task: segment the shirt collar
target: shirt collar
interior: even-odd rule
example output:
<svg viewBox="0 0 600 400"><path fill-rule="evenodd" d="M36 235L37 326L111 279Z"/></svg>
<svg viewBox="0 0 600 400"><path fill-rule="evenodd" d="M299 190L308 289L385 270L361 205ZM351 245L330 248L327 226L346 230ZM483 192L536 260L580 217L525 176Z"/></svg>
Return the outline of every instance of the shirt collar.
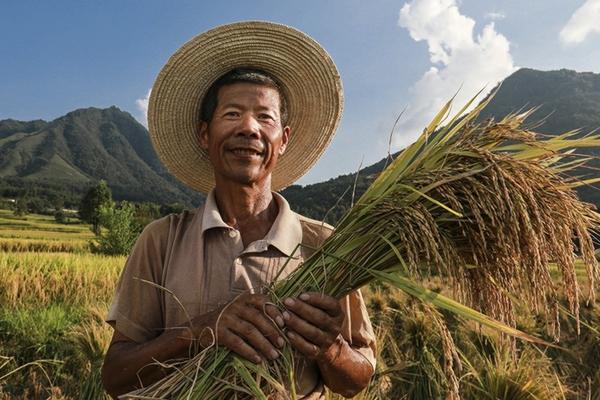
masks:
<svg viewBox="0 0 600 400"><path fill-rule="evenodd" d="M214 189L209 192L209 193L206 199L202 220L202 233L209 229L216 228L224 228L233 229L224 222L219 211L216 201Z"/></svg>
<svg viewBox="0 0 600 400"><path fill-rule="evenodd" d="M294 252L302 240L302 228L299 220L297 216L291 209L285 198L278 193L272 192L273 196L278 206L278 214L268 233L263 240L267 246L271 245L275 247L287 256L292 256ZM202 220L202 233L209 229L217 228L234 229L226 224L222 218L217 206L214 189L207 195ZM256 242L248 246L246 250L250 250Z"/></svg>

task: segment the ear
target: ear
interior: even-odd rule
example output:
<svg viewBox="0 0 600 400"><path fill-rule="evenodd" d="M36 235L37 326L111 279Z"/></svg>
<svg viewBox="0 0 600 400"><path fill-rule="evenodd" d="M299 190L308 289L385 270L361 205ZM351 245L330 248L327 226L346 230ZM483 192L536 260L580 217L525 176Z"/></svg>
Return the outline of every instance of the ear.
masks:
<svg viewBox="0 0 600 400"><path fill-rule="evenodd" d="M291 127L287 126L283 128L282 133L282 143L279 149L279 156L283 155L287 147L291 133Z"/></svg>
<svg viewBox="0 0 600 400"><path fill-rule="evenodd" d="M205 150L208 150L208 123L204 121L200 121L198 136L199 143L201 148Z"/></svg>

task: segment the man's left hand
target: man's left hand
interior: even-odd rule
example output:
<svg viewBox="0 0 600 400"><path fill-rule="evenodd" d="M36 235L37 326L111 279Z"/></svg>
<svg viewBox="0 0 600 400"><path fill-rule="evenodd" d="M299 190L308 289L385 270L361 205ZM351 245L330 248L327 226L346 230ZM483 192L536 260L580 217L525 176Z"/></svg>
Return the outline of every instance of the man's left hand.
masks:
<svg viewBox="0 0 600 400"><path fill-rule="evenodd" d="M302 293L298 298L287 298L284 302L287 309L283 314L286 325L288 329L287 333L291 346L310 359L317 359L324 354L334 345L341 331L344 318L342 309L338 300L332 297L319 293Z"/></svg>

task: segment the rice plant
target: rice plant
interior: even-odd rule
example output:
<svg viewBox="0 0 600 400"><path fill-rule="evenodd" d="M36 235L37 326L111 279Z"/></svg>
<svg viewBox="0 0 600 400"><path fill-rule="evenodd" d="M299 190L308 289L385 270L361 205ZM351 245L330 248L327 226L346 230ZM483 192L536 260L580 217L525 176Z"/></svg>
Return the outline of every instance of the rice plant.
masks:
<svg viewBox="0 0 600 400"><path fill-rule="evenodd" d="M282 299L308 291L321 291L338 298L372 281L385 281L422 300L508 334L535 342L540 340L515 329L514 298L521 298L537 313L550 315L549 329L555 337L559 337L558 298L560 291L566 296L570 312L578 319L581 291L576 278L575 251L579 254L586 269L588 300L593 302L599 274L590 232L598 228L599 217L593 207L578 200L574 188L583 183L564 175L587 161L571 152L576 148L600 147L600 137L593 135L577 137L575 131L542 140L536 134L520 127L529 113L510 115L499 121L474 122L478 112L485 106L485 101L461 118L469 103L442 127L450 108L450 102L439 112L416 142L407 148L385 169L340 222L334 234L298 269L283 281L275 282L270 288L274 302L283 308ZM258 366L240 359L221 347L209 347L184 364L174 365L179 372L132 394L128 398L226 398L247 396L265 399L273 392L290 399L296 396L285 391L281 382L293 382L293 353L286 347L278 361ZM461 301L481 310L484 314L440 294L426 289L418 283L420 278L433 275L444 277L452 282ZM555 264L561 275L561 289L551 279L551 263Z"/></svg>
<svg viewBox="0 0 600 400"><path fill-rule="evenodd" d="M64 252L81 253L89 250L89 242L84 240L71 239L65 240L30 239L25 238L0 238L0 251L5 252Z"/></svg>
<svg viewBox="0 0 600 400"><path fill-rule="evenodd" d="M509 347L494 343L494 352L488 356L483 356L481 360L472 360L479 365L470 365L470 376L463 380L464 391L462 398L468 400L565 400L568 391L553 367L551 360L538 350L528 347L517 355L512 352Z"/></svg>
<svg viewBox="0 0 600 400"><path fill-rule="evenodd" d="M79 375L82 379L81 384L77 387L75 393L81 398L98 400L111 398L105 392L102 384L101 373L101 367L112 336L112 328L104 322L104 317L107 311L107 307L101 307L95 306L88 309L89 317L85 322L75 327L71 333L71 340L77 350L83 368Z"/></svg>
<svg viewBox="0 0 600 400"><path fill-rule="evenodd" d="M373 323L378 334L377 339L379 351L376 373L366 392L376 394L374 398L404 399L409 400L444 398L450 400L460 398L459 381L462 374L462 366L459 359L458 349L455 344L453 334L460 334L459 328L450 332L445 318L436 310L427 304L393 290L382 295L378 292L370 297L369 307L375 317Z"/></svg>
<svg viewBox="0 0 600 400"><path fill-rule="evenodd" d="M125 257L115 257L84 253L79 254L67 253L39 253L35 252L15 253L8 253L0 252L0 303L5 307L16 307L27 305L47 306L53 304L75 305L80 306L89 304L106 303L112 298L118 277L125 261Z"/></svg>

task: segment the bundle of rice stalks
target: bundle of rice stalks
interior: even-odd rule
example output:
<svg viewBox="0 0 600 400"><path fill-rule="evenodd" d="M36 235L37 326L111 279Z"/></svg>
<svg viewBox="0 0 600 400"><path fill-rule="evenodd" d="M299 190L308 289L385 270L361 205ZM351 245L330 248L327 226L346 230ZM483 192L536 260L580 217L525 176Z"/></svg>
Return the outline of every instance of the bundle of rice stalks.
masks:
<svg viewBox="0 0 600 400"><path fill-rule="evenodd" d="M401 152L379 176L341 221L333 235L298 269L283 281L274 283L271 288L274 303L283 306L280 300L308 291L319 291L339 298L375 279L388 282L409 294L505 333L533 341L537 340L514 328L513 297L525 298L535 311L556 315L558 288L551 279L550 264L554 262L562 274L562 286L572 313L578 316L580 291L575 275L576 251L585 264L588 277L588 299L592 301L599 271L594 254L591 235L600 220L593 207L578 200L574 188L584 182L569 178L563 173L581 166L587 160L572 153L574 148L600 147L599 136L577 137L574 131L543 140L521 126L528 113L510 115L497 122L475 123L475 118L486 102L460 118L472 100L442 127L450 108L450 102L443 107L416 142ZM186 363L172 366L177 372L157 383L130 395L130 398L174 398L211 399L251 397L266 400L270 394L277 393L286 398L296 398L292 385L291 394L284 389L286 382L294 382L293 354L287 347L277 361L261 365L255 365L234 356L224 347L214 346L203 351ZM483 313L419 286L418 278L434 274L446 277L453 282L462 303L480 309ZM556 332L557 322L549 326Z"/></svg>

